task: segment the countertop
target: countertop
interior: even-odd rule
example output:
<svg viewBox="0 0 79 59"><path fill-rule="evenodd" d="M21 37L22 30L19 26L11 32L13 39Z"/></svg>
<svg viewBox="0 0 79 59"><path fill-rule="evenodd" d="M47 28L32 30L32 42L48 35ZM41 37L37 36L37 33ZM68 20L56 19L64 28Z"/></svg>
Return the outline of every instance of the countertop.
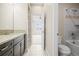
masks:
<svg viewBox="0 0 79 59"><path fill-rule="evenodd" d="M26 33L24 32L14 32L12 33L11 33L7 35L0 35L0 45L13 39Z"/></svg>

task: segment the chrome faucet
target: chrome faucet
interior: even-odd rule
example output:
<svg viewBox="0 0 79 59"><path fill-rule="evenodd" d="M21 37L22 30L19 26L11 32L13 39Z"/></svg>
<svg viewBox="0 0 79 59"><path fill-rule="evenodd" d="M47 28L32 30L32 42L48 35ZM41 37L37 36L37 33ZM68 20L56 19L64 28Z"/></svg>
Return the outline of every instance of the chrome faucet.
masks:
<svg viewBox="0 0 79 59"><path fill-rule="evenodd" d="M75 44L75 40L76 38L75 33L72 32L71 34L73 42L71 43Z"/></svg>

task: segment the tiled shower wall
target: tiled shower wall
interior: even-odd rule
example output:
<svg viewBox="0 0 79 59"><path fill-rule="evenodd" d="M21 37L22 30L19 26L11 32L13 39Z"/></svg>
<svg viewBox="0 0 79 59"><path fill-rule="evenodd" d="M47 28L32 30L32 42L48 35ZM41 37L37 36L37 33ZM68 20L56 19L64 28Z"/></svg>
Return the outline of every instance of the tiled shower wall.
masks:
<svg viewBox="0 0 79 59"><path fill-rule="evenodd" d="M66 14L65 9L70 9L75 8L73 9L77 8L78 9L79 8L79 4L71 3L64 3L66 4L61 3L60 5L59 3L59 27L58 25L59 29L59 33L61 37L62 35L62 39L71 39L71 36L70 36L73 31L76 30L71 20L71 17L67 18L69 17L66 17ZM74 17L73 19L75 20ZM77 18L78 18L78 17L77 16Z"/></svg>

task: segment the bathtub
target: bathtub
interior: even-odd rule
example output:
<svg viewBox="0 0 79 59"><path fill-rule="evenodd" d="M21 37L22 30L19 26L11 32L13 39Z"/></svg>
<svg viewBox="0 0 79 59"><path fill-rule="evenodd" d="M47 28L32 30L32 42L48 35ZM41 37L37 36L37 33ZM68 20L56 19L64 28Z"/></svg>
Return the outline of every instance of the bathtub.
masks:
<svg viewBox="0 0 79 59"><path fill-rule="evenodd" d="M64 44L68 46L71 50L71 55L74 56L79 56L79 40L64 40Z"/></svg>

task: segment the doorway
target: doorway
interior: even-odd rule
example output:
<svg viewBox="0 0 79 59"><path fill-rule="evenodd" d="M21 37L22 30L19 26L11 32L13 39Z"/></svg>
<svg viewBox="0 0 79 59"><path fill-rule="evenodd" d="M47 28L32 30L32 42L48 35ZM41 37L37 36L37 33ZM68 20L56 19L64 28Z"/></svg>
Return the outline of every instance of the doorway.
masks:
<svg viewBox="0 0 79 59"><path fill-rule="evenodd" d="M30 40L30 44L30 45L28 43L28 47L29 46L31 47L28 49L28 53L25 55L30 56L28 55L33 56L37 56L37 55L41 56L45 55L44 51L44 47L45 43L44 45L45 41L44 42L45 34L44 36L45 32L45 26L44 21L45 23L44 19L45 21L44 16L43 6L41 4L35 5L37 4L30 4L29 7L29 18L28 23L30 24L28 24L29 38L30 39L28 42L29 43Z"/></svg>
<svg viewBox="0 0 79 59"><path fill-rule="evenodd" d="M36 14L32 14L31 17L31 21L32 33L32 45L41 45L41 47L43 47L44 41L43 42L44 38L44 19L43 15L39 14L38 15Z"/></svg>

